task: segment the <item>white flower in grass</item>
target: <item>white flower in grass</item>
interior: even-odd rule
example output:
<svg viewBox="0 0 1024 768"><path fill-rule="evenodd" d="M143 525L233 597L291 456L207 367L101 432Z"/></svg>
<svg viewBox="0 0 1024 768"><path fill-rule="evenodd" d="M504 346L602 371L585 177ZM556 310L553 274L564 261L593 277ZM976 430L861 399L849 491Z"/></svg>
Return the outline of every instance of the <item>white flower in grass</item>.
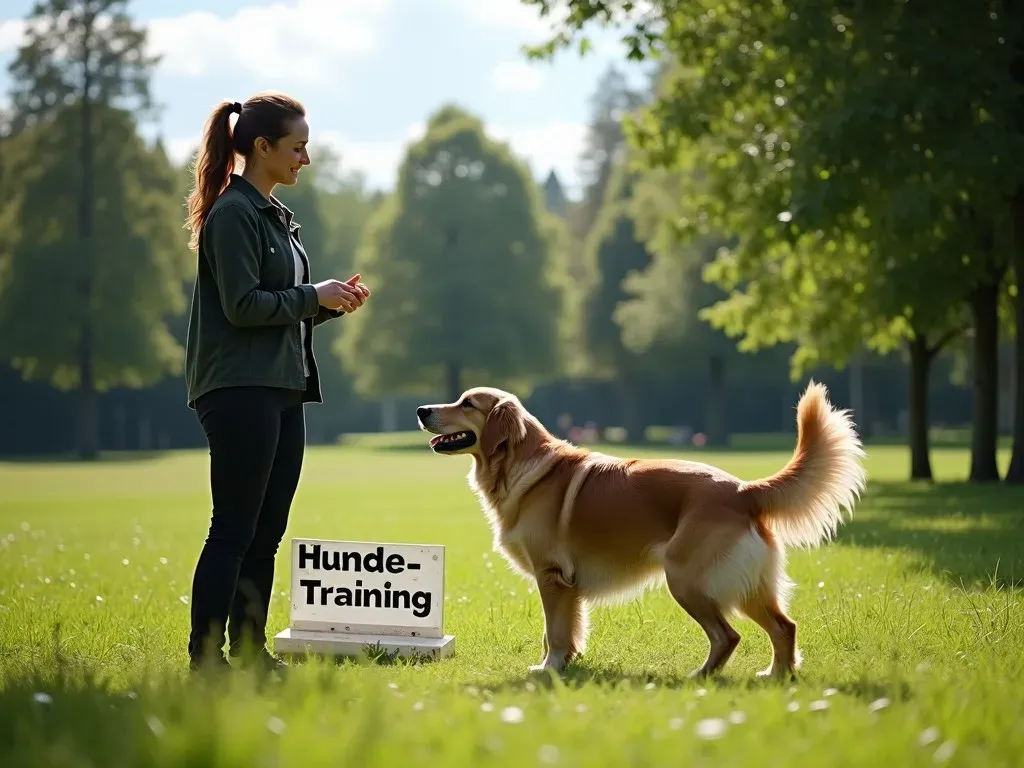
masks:
<svg viewBox="0 0 1024 768"><path fill-rule="evenodd" d="M158 737L162 736L165 732L165 728L161 721L155 715L148 715L146 719L147 724L151 731Z"/></svg>
<svg viewBox="0 0 1024 768"><path fill-rule="evenodd" d="M50 694L43 692L37 692L33 694L33 701L39 704L47 705L52 704L52 697Z"/></svg>
<svg viewBox="0 0 1024 768"><path fill-rule="evenodd" d="M503 709L501 713L501 718L503 722L511 724L517 724L522 722L525 718L524 712L520 707L514 706L510 706Z"/></svg>
<svg viewBox="0 0 1024 768"><path fill-rule="evenodd" d="M955 741L948 740L938 747L933 755L933 761L936 763L944 763L951 759L956 749Z"/></svg>
<svg viewBox="0 0 1024 768"><path fill-rule="evenodd" d="M554 764L559 760L560 754L558 748L553 745L547 744L541 746L538 753L538 757L540 761L546 764Z"/></svg>
<svg viewBox="0 0 1024 768"><path fill-rule="evenodd" d="M876 712L881 710L889 706L890 701L887 697L882 697L877 699L870 704L868 708L870 712Z"/></svg>
<svg viewBox="0 0 1024 768"><path fill-rule="evenodd" d="M725 734L727 727L726 720L719 718L710 718L699 721L696 725L695 730L698 737L705 739L716 739L721 738Z"/></svg>

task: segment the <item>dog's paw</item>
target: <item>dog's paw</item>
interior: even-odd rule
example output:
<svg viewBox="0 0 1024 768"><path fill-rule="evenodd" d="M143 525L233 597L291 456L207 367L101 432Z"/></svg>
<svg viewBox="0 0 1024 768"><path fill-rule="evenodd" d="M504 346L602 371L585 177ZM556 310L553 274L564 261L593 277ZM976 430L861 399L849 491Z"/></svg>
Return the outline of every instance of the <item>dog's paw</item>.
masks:
<svg viewBox="0 0 1024 768"><path fill-rule="evenodd" d="M784 682L792 682L796 681L796 676L794 671L781 668L772 667L756 673L756 677L761 680L767 681Z"/></svg>
<svg viewBox="0 0 1024 768"><path fill-rule="evenodd" d="M710 672L707 668L702 666L702 667L691 671L687 676L688 679L698 681L704 681L710 677Z"/></svg>

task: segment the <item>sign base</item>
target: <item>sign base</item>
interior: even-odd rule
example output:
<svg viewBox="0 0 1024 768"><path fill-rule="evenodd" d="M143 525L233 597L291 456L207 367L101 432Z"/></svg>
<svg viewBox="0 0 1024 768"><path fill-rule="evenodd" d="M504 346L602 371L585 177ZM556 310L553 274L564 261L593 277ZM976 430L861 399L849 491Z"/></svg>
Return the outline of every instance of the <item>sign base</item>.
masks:
<svg viewBox="0 0 1024 768"><path fill-rule="evenodd" d="M298 630L288 627L274 637L274 651L280 654L312 654L336 656L360 656L367 652L379 651L405 657L426 656L438 659L451 656L455 648L455 636L451 635L435 638L412 636L408 637L392 635L342 633L326 631Z"/></svg>

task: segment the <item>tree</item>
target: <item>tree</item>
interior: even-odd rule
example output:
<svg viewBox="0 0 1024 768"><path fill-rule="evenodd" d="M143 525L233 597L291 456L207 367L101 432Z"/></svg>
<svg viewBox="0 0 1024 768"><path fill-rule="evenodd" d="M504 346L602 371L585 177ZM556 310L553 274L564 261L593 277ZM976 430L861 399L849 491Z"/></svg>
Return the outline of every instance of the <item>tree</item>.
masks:
<svg viewBox="0 0 1024 768"><path fill-rule="evenodd" d="M549 173L544 182L542 188L545 209L550 213L560 218L564 218L566 214L567 203L567 199L560 181L553 168Z"/></svg>
<svg viewBox="0 0 1024 768"><path fill-rule="evenodd" d="M0 296L2 293L9 267L12 246L17 239L20 204L17 198L18 188L17 181L11 172L9 159L14 149L12 137L12 118L9 112L0 108L0 200L4 201L0 211Z"/></svg>
<svg viewBox="0 0 1024 768"><path fill-rule="evenodd" d="M138 111L150 108L148 77L157 59L145 52L146 31L134 25L126 10L127 0L39 0L29 15L26 38L10 66L15 132L52 120L59 114L76 118L73 132L62 124L63 146L75 148L74 157L65 157L66 169L75 169L75 243L64 240L64 248L74 253L78 314L72 319L64 311L64 325L77 333L74 358L52 359L52 351L40 353L53 361L47 368L59 372L62 382L74 377L79 393L78 453L84 458L96 457L99 449L98 404L99 369L112 366L97 355L98 333L105 312L121 310L124 325L131 325L133 314L149 314L149 307L132 307L140 301L126 295L112 307L101 304L101 262L105 257L97 248L96 214L98 185L97 172L106 173L108 168L96 162L97 143L105 138L97 127L105 107L131 105Z"/></svg>
<svg viewBox="0 0 1024 768"><path fill-rule="evenodd" d="M622 283L626 298L615 309L615 322L619 326L623 345L630 353L651 360L653 368L691 373L699 370L703 362L708 385L705 412L707 416L706 432L709 446L722 446L728 443L728 408L726 400L726 368L750 368L750 356L742 355L727 335L704 320L701 313L725 298L723 290L703 279L703 270L716 259L717 250L730 244L723 236L707 235L690 242L679 242L667 223L678 210L679 178L657 168L639 173L630 205L630 213L638 238L642 240L652 259L643 271L630 273Z"/></svg>
<svg viewBox="0 0 1024 768"><path fill-rule="evenodd" d="M359 392L389 394L437 389L453 399L460 394L466 381L486 381L512 388L527 386L531 378L548 375L558 369L560 297L564 266L555 248L556 219L543 211L539 191L522 163L506 147L485 135L480 120L449 104L432 115L424 137L407 148L395 193L379 208L367 226L355 266L375 292L370 303L346 320L340 346L343 360L354 373Z"/></svg>
<svg viewBox="0 0 1024 768"><path fill-rule="evenodd" d="M580 176L583 187L583 232L588 233L596 223L607 196L607 188L615 167L620 159L626 146L626 139L623 133L623 119L643 104L644 95L629 87L625 76L615 65L610 65L603 74L591 99L591 116L579 161Z"/></svg>
<svg viewBox="0 0 1024 768"><path fill-rule="evenodd" d="M615 318L617 307L630 298L623 283L632 274L643 272L651 262L651 255L638 235L630 206L636 177L620 157L606 183L604 204L586 242L584 254L588 277L582 300L583 339L590 372L594 375L615 380L626 433L631 440L643 442L646 425L643 420L643 395L642 386L647 362L643 353L628 347L624 342L622 331Z"/></svg>
<svg viewBox="0 0 1024 768"><path fill-rule="evenodd" d="M701 166L712 189L698 218L741 235L740 253L726 268L759 299L745 302L747 323L756 308L775 314L789 302L820 292L823 264L816 264L811 252L795 257L793 247L809 249L814 240L836 243L836 252L857 255L870 292L876 289L874 277L903 269L893 262L911 261L913 278L900 283L910 291L898 296L901 311L893 314L891 297L878 304L854 282L842 281L861 293L854 324L832 321L833 329L850 331L869 319L876 332L897 332L914 342L918 364L926 364L935 349L922 335L921 316L942 317L939 328L926 329L933 338L944 339L956 328L940 326L967 305L973 309L978 377L972 479L993 479L995 366L991 308L999 289L1000 255L990 247L996 212L1020 184L1021 133L1015 116L1021 112L1009 68L1021 25L985 5L863 3L823 13L819 3L793 2L751 5L735 1L708 8L702 3L657 3L624 37L631 58L645 58L654 47L668 53L677 67L671 86L633 133L634 143L648 150L651 164L672 166L680 152L703 138ZM546 57L569 42L588 23L631 4L570 0L564 28L531 53ZM779 302L752 279L763 278L770 248L780 257L773 262L783 275ZM929 296L922 297L922 266L927 265ZM933 291L933 271L951 280ZM524 0L546 10L547 0ZM859 270L849 263L841 270L851 275Z"/></svg>
<svg viewBox="0 0 1024 768"><path fill-rule="evenodd" d="M185 310L184 284L190 263L180 227L177 175L160 147L148 147L137 134L130 114L96 103L91 120L98 131L93 146L97 166L106 169L90 184L94 203L103 212L91 234L92 260L81 259L75 190L82 170L74 163L78 150L73 139L80 125L80 104L72 106L20 133L12 170L21 181L20 233L11 254L9 276L0 299L0 352L28 379L46 379L61 390L82 386L80 323L89 322L91 335L88 371L97 392L114 386L145 387L180 369L183 351L168 327L166 317ZM52 314L46 322L34 322L42 301ZM80 290L86 280L90 285L89 295Z"/></svg>

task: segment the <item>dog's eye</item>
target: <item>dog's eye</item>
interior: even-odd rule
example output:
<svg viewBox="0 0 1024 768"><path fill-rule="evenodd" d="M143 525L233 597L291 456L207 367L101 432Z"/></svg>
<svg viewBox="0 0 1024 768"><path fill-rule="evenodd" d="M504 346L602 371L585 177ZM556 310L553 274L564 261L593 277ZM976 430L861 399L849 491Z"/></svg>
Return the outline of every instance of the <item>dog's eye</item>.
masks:
<svg viewBox="0 0 1024 768"><path fill-rule="evenodd" d="M471 401L468 397L466 399L462 401L461 406L463 408L472 408L473 406Z"/></svg>

